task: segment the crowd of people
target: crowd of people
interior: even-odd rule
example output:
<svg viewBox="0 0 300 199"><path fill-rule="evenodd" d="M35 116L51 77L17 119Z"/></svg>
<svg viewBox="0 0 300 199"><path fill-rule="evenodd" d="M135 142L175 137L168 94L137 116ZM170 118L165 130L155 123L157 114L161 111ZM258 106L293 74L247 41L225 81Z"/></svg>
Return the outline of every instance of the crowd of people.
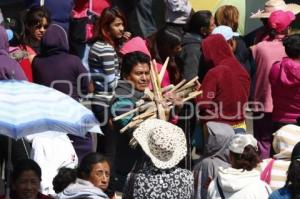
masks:
<svg viewBox="0 0 300 199"><path fill-rule="evenodd" d="M105 0L66 0L62 1L46 0L25 0L26 7L20 15L19 23L12 23L4 15L0 27L0 81L10 80L27 81L54 88L68 95L91 109L98 121L104 136L87 132L85 138L69 134L65 135L48 132L29 136L13 142L12 161L14 167L10 187L10 198L42 199L109 198L140 199L144 198L197 199L237 198L254 199L300 198L300 34L292 27L300 11L300 5L287 3L282 0L267 0L263 9L253 14L251 18L262 21L262 27L254 31L254 38L245 37L238 33L240 11L232 4L220 6L215 13L207 10L194 11L188 0L165 0L160 2L165 14L154 12L152 0L129 1ZM197 88L202 94L184 104L182 96L177 95L170 89L163 93L163 99L155 99L156 103L166 104L172 102L172 110L164 110L167 117L146 119L137 127L127 127L137 115L135 110L144 99L151 97L151 91L155 85L151 83L151 68L158 73L164 69L166 59L166 71L159 81L162 90L197 78ZM7 146L7 137L0 135L1 161L6 160ZM249 132L246 120L253 122L253 132ZM191 160L192 148L199 157Z"/></svg>

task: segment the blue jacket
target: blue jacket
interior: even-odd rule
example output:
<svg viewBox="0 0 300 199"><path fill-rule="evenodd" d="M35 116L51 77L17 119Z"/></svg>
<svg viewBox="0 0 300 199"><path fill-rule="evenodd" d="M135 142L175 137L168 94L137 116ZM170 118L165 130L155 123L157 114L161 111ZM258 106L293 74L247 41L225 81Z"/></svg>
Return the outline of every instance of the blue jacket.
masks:
<svg viewBox="0 0 300 199"><path fill-rule="evenodd" d="M291 195L290 191L286 188L283 188L279 189L273 192L269 197L269 199L290 199L292 198Z"/></svg>

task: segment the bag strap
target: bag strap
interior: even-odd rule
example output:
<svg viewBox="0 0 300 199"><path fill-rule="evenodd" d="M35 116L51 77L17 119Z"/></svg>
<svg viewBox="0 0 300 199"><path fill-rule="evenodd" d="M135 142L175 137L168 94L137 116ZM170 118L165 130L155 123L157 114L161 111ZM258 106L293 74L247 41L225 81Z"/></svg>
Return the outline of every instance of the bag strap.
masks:
<svg viewBox="0 0 300 199"><path fill-rule="evenodd" d="M221 187L219 182L219 178L217 178L216 181L218 190L220 195L222 199L225 199L224 193Z"/></svg>
<svg viewBox="0 0 300 199"><path fill-rule="evenodd" d="M271 173L272 169L275 159L271 159L265 168L262 172L260 176L260 179L268 184L270 184L271 178Z"/></svg>
<svg viewBox="0 0 300 199"><path fill-rule="evenodd" d="M93 4L93 0L89 0L89 10L92 11L94 10L92 10Z"/></svg>

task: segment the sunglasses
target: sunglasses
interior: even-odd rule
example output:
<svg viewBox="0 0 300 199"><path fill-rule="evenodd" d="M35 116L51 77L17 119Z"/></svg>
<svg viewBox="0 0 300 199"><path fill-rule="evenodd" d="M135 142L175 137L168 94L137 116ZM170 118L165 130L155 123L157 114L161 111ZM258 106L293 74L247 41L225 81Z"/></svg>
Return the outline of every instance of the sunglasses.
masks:
<svg viewBox="0 0 300 199"><path fill-rule="evenodd" d="M35 25L34 28L37 29L41 29L43 27L45 29L46 29L50 26L47 24L45 25L41 24L37 24L39 25Z"/></svg>

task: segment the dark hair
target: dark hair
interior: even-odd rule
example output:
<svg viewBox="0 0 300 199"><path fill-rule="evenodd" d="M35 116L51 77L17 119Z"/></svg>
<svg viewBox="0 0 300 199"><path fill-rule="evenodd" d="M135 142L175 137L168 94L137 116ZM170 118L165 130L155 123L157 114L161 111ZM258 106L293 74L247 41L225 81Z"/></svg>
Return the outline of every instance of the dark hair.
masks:
<svg viewBox="0 0 300 199"><path fill-rule="evenodd" d="M206 10L200 10L202 11L198 11L193 14L192 15L188 25L188 31L191 32L200 34L200 30L202 27L207 28L210 26L210 20L212 16L212 13L210 11Z"/></svg>
<svg viewBox="0 0 300 199"><path fill-rule="evenodd" d="M169 55L167 54L169 50L181 44L182 40L182 35L178 30L173 27L167 26L165 26L157 32L151 36L150 40L147 44L149 45L151 56L157 60L158 61L163 62Z"/></svg>
<svg viewBox="0 0 300 199"><path fill-rule="evenodd" d="M300 57L300 34L296 34L288 36L283 39L283 44L285 48L285 51L288 56L289 57L293 59L298 58Z"/></svg>
<svg viewBox="0 0 300 199"><path fill-rule="evenodd" d="M288 28L282 32L280 33L278 33L276 29L272 28L269 27L269 31L268 34L269 36L268 41L270 41L274 40L276 36L280 34L287 35L288 33Z"/></svg>
<svg viewBox="0 0 300 199"><path fill-rule="evenodd" d="M38 177L41 181L41 169L40 167L34 160L30 159L21 159L23 160L19 160L14 166L12 174L12 182L14 182L21 176L23 172L28 171L34 171L34 172Z"/></svg>
<svg viewBox="0 0 300 199"><path fill-rule="evenodd" d="M46 18L48 24L52 23L51 22L51 19L50 14L46 8L42 6L35 6L31 8L30 8L26 14L24 18L24 30L22 36L23 42L27 40L30 40L30 33L32 28L37 25L41 23L42 23L43 18Z"/></svg>
<svg viewBox="0 0 300 199"><path fill-rule="evenodd" d="M287 178L286 182L285 187L288 188L291 193L292 197L292 199L298 199L300 195L300 142L299 142L294 146L291 157L291 162L287 172Z"/></svg>
<svg viewBox="0 0 300 199"><path fill-rule="evenodd" d="M58 193L62 191L71 183L75 182L77 177L83 179L87 179L89 176L92 169L93 165L98 163L107 162L110 166L108 159L104 156L96 152L92 152L83 157L77 169L63 168L60 169L58 173L54 178L52 183L53 183L54 190L57 194Z"/></svg>
<svg viewBox="0 0 300 199"><path fill-rule="evenodd" d="M169 53L170 50L175 48L176 46L181 45L182 39L182 35L178 30L173 27L169 26L166 26L159 30L158 32L151 36L150 41L149 43L148 41L148 46L150 49L151 56L159 62L163 63L169 55L170 59L167 69L168 71L172 71L172 73L169 73L170 81L173 85L177 84L181 79L183 70L179 67L178 62L175 61L175 57L172 57Z"/></svg>
<svg viewBox="0 0 300 199"><path fill-rule="evenodd" d="M77 173L75 169L68 168L62 167L64 168L60 168L56 176L54 177L52 182L55 193L59 193L63 191L70 183L74 183L75 182L77 177Z"/></svg>
<svg viewBox="0 0 300 199"><path fill-rule="evenodd" d="M237 8L235 6L231 5L224 5L220 7L219 7L216 12L215 15L215 21L217 26L224 25L231 27L234 32L236 32L238 28L239 12Z"/></svg>
<svg viewBox="0 0 300 199"><path fill-rule="evenodd" d="M247 145L244 149L243 153L242 154L238 154L231 151L230 152L231 157L234 158L234 164L235 162L234 168L239 169L250 171L258 165L261 161L258 153L254 147L250 145Z"/></svg>
<svg viewBox="0 0 300 199"><path fill-rule="evenodd" d="M77 169L77 175L79 178L86 179L90 174L93 165L98 163L107 162L110 166L110 164L107 158L104 156L96 152L92 152L83 157L83 158L80 163Z"/></svg>
<svg viewBox="0 0 300 199"><path fill-rule="evenodd" d="M113 39L110 35L110 25L116 18L120 18L123 22L125 27L126 25L126 21L124 16L122 12L116 7L109 7L105 9L104 9L100 17L96 22L95 28L94 31L94 40L101 40L108 43L114 47L115 48L118 46L119 42L119 41Z"/></svg>
<svg viewBox="0 0 300 199"><path fill-rule="evenodd" d="M121 76L123 79L128 76L131 72L134 66L138 64L139 63L147 63L149 66L150 68L150 57L147 55L141 52L137 51L129 53L128 53L123 56L121 72Z"/></svg>

